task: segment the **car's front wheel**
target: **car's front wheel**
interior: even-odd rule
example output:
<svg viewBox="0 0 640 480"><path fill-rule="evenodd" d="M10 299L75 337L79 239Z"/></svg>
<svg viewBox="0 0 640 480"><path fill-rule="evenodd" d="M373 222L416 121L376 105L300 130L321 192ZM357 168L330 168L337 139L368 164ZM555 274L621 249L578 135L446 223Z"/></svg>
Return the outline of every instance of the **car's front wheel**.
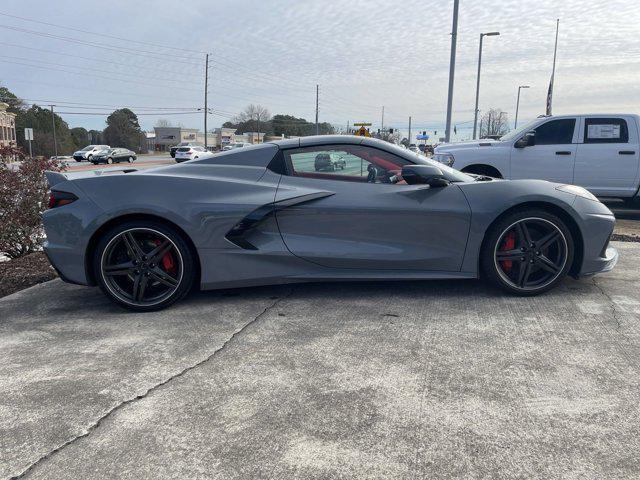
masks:
<svg viewBox="0 0 640 480"><path fill-rule="evenodd" d="M131 155L129 158L128 156L128 161L129 163L133 163L134 161L134 159Z"/></svg>
<svg viewBox="0 0 640 480"><path fill-rule="evenodd" d="M181 299L191 290L196 274L195 259L182 235L173 228L158 222L150 221L136 221L123 223L109 230L99 241L94 256L94 270L98 283L105 294L118 305L137 311L150 311L162 309Z"/></svg>
<svg viewBox="0 0 640 480"><path fill-rule="evenodd" d="M538 209L526 209L509 215L497 222L487 234L483 246L480 259L482 271L491 281L509 292L521 295L534 295L545 292L554 287L566 276L572 265L574 254L574 243L570 230L562 219L554 215Z"/></svg>

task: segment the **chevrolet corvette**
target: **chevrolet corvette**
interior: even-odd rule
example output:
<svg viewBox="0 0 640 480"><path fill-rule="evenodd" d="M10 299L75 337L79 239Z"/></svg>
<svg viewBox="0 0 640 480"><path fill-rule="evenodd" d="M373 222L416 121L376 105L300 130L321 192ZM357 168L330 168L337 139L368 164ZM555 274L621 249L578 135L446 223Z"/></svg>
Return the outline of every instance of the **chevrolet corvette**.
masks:
<svg viewBox="0 0 640 480"><path fill-rule="evenodd" d="M302 282L372 280L402 280L484 278L516 295L537 295L558 285L566 276L583 277L613 269L619 255L609 242L616 221L609 209L583 188L537 180L504 180L466 174L386 142L355 136L316 136L260 144L178 164L139 171L131 168L75 173L45 172L51 189L50 206L43 218L46 233L45 252L63 281L99 287L117 304L138 311L158 310L184 298L193 288L210 289ZM319 160L339 157L340 169L317 169Z"/></svg>

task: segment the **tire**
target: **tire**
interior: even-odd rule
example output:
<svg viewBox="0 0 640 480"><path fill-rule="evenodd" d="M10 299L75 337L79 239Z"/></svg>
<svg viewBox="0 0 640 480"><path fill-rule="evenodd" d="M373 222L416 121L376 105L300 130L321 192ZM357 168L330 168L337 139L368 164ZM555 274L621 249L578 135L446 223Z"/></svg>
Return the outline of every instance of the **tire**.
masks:
<svg viewBox="0 0 640 480"><path fill-rule="evenodd" d="M93 158L93 155L89 155L87 158L88 161L91 162Z"/></svg>
<svg viewBox="0 0 640 480"><path fill-rule="evenodd" d="M79 163L83 160L80 159L76 159L74 160Z"/></svg>
<svg viewBox="0 0 640 480"><path fill-rule="evenodd" d="M107 157L106 163L109 164L113 164L113 159L109 157L108 159Z"/></svg>
<svg viewBox="0 0 640 480"><path fill-rule="evenodd" d="M98 165L98 162L92 161L91 163L94 165Z"/></svg>
<svg viewBox="0 0 640 480"><path fill-rule="evenodd" d="M156 311L167 307L185 297L192 289L196 276L196 261L185 239L175 228L156 221L139 220L124 222L108 230L100 239L96 247L93 262L93 267L97 283L108 298L121 307L140 312ZM156 259L144 255L153 254L155 248L164 248L165 244L168 251L160 250ZM132 254L133 248L139 248L136 255Z"/></svg>
<svg viewBox="0 0 640 480"><path fill-rule="evenodd" d="M128 161L129 163L133 163L134 162L134 158L130 156L129 158L128 156Z"/></svg>
<svg viewBox="0 0 640 480"><path fill-rule="evenodd" d="M524 209L510 214L499 220L486 234L480 256L481 273L494 284L515 295L530 296L540 294L554 288L568 274L573 261L575 249L573 237L567 225L557 216L538 209ZM525 246L524 238L530 238L531 242ZM522 225L527 233L522 233Z"/></svg>
<svg viewBox="0 0 640 480"><path fill-rule="evenodd" d="M491 166L485 165L471 165L473 166L466 167L462 169L462 173L468 173L472 174L489 176L489 177L501 179L503 178L502 174L495 168Z"/></svg>

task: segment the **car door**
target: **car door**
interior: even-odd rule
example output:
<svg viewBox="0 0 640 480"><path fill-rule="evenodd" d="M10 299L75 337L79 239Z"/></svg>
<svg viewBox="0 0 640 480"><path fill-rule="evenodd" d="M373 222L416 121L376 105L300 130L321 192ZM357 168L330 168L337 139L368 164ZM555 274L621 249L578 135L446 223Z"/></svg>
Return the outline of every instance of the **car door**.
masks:
<svg viewBox="0 0 640 480"><path fill-rule="evenodd" d="M535 127L534 145L517 148L517 140L511 148L510 163L510 179L541 179L561 183L572 183L577 146L577 117L572 118L565 118L551 119Z"/></svg>
<svg viewBox="0 0 640 480"><path fill-rule="evenodd" d="M276 210L276 218L283 239L290 252L301 258L326 267L377 270L460 271L469 230L470 210L462 191L454 184L441 188L389 182L409 160L376 148L362 145L323 145L284 150L285 175L281 178L276 195L276 205L296 197L305 200ZM315 171L315 157L326 154L344 161L344 168L332 171Z"/></svg>
<svg viewBox="0 0 640 480"><path fill-rule="evenodd" d="M574 183L588 189L593 193L600 196L629 197L634 195L638 189L640 161L640 148L637 129L634 116L585 116L582 120L582 125L580 139L578 143L574 179Z"/></svg>
<svg viewBox="0 0 640 480"><path fill-rule="evenodd" d="M116 150L115 148L112 154L112 158L114 159L114 162L121 162L123 159L123 149L121 149L117 148Z"/></svg>

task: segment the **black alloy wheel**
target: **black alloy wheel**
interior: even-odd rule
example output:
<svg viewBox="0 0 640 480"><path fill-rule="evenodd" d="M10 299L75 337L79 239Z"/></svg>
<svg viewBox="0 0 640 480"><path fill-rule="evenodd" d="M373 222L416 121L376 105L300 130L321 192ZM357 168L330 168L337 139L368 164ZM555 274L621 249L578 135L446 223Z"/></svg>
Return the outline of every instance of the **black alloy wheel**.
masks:
<svg viewBox="0 0 640 480"><path fill-rule="evenodd" d="M141 311L148 311L163 308L185 296L193 284L195 268L192 254L183 238L170 227L152 222L137 222L124 224L110 231L99 243L94 261L94 269L98 278L98 282L105 293L115 302L130 309Z"/></svg>
<svg viewBox="0 0 640 480"><path fill-rule="evenodd" d="M508 291L524 295L531 295L544 292L552 288L565 277L571 267L574 251L573 239L570 232L562 220L555 216L541 211L528 211L514 214L500 222L490 233L481 258L484 273L500 286Z"/></svg>

